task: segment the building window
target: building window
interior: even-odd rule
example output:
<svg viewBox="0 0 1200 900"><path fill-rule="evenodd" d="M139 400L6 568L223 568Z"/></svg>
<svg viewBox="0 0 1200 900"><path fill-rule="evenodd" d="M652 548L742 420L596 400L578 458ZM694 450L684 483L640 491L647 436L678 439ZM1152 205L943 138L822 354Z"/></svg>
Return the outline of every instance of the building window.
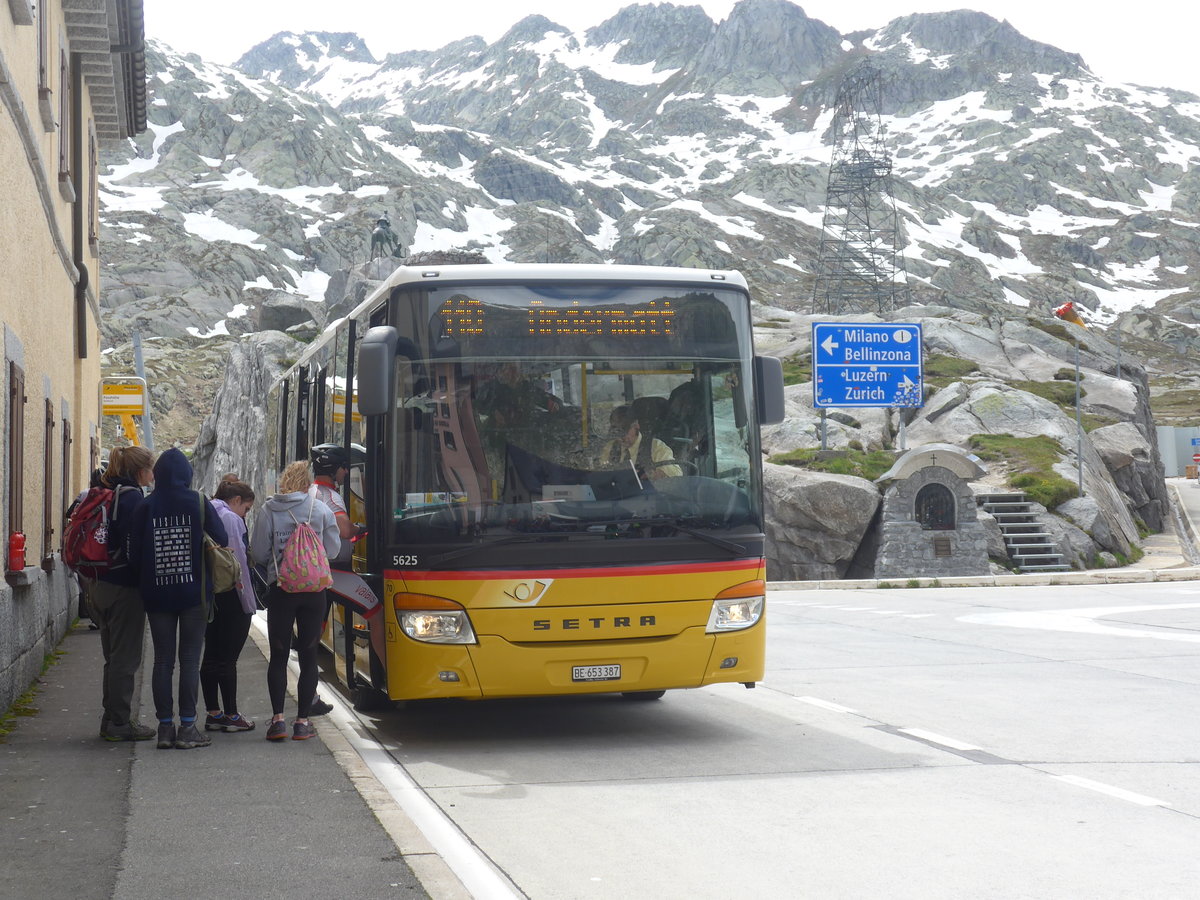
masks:
<svg viewBox="0 0 1200 900"><path fill-rule="evenodd" d="M53 554L53 542L56 531L55 524L55 506L53 489L54 467L54 429L56 424L53 403L50 399L45 399L44 435L42 536L42 546L41 559L44 566Z"/></svg>
<svg viewBox="0 0 1200 900"><path fill-rule="evenodd" d="M70 64L70 55L64 46L60 46L59 84L59 151L58 178L60 193L67 202L74 202L76 198L71 169L71 147L75 132L74 124L71 117Z"/></svg>
<svg viewBox="0 0 1200 900"><path fill-rule="evenodd" d="M7 456L8 478L8 522L9 532L23 531L24 408L26 400L25 393L25 382L23 369L14 362L9 361L8 436Z"/></svg>
<svg viewBox="0 0 1200 900"><path fill-rule="evenodd" d="M87 213L88 245L93 256L98 256L98 173L99 163L94 120L88 120L88 198Z"/></svg>
<svg viewBox="0 0 1200 900"><path fill-rule="evenodd" d="M45 132L53 132L55 127L51 79L51 71L49 34L50 30L49 11L49 0L38 0L35 11L37 30L37 73L39 113Z"/></svg>
<svg viewBox="0 0 1200 900"><path fill-rule="evenodd" d="M64 514L73 499L71 492L71 449L72 443L71 428L69 419L63 418L61 424L61 476L60 480L61 490L59 509Z"/></svg>
<svg viewBox="0 0 1200 900"><path fill-rule="evenodd" d="M924 486L918 491L915 501L915 519L925 530L955 530L955 498L953 492L943 484L931 483Z"/></svg>

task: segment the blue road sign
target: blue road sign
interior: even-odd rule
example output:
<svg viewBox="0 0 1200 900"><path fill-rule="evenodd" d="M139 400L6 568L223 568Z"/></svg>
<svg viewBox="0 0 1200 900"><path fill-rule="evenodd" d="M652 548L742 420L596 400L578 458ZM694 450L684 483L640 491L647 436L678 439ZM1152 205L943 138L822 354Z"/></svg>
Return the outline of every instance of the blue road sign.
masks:
<svg viewBox="0 0 1200 900"><path fill-rule="evenodd" d="M814 404L817 408L836 407L919 407L923 405L922 348L921 324L897 323L845 323L812 323Z"/></svg>
<svg viewBox="0 0 1200 900"><path fill-rule="evenodd" d="M1200 438L1191 438L1191 446L1200 446Z"/></svg>

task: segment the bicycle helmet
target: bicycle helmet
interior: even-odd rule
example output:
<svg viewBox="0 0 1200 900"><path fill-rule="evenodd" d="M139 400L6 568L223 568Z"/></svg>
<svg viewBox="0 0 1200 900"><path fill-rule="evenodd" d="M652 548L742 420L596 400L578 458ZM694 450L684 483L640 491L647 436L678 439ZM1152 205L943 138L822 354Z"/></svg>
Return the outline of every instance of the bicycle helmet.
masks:
<svg viewBox="0 0 1200 900"><path fill-rule="evenodd" d="M310 458L312 462L314 473L318 475L333 475L338 468L350 468L349 457L342 445L327 443L311 447Z"/></svg>

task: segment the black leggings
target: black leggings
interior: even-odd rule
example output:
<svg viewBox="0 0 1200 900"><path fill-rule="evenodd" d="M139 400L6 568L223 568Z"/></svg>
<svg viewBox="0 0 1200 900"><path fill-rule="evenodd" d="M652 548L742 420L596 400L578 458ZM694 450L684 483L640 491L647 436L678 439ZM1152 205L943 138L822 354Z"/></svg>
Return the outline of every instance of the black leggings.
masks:
<svg viewBox="0 0 1200 900"><path fill-rule="evenodd" d="M203 659L200 670L200 682L207 710L221 709L228 716L237 715L237 662L248 636L252 615L244 612L239 592L235 590L216 594L214 618L207 626Z"/></svg>
<svg viewBox="0 0 1200 900"><path fill-rule="evenodd" d="M297 689L298 703L298 718L307 718L315 695L318 677L317 651L327 609L326 592L286 593L273 584L266 598L270 652L267 677L268 688L274 716L283 713L287 682L287 667L290 650L294 647L297 651L300 671ZM292 639L293 625L297 633L294 645Z"/></svg>

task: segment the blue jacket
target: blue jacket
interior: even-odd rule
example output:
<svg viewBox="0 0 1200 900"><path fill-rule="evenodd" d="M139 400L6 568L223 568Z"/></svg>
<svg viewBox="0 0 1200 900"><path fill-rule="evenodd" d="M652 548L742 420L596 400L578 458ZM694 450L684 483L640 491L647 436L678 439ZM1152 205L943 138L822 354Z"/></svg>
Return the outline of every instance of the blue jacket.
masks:
<svg viewBox="0 0 1200 900"><path fill-rule="evenodd" d="M211 579L201 576L204 559L202 547L201 506L203 502L203 529L221 546L227 545L228 536L217 510L197 492L191 489L192 467L181 451L172 447L162 454L154 466L155 489L139 506L135 512L130 537L130 561L139 571L143 604L147 612L165 611L178 612L198 605L202 599L211 605L213 596ZM202 579L205 590L201 595Z"/></svg>

